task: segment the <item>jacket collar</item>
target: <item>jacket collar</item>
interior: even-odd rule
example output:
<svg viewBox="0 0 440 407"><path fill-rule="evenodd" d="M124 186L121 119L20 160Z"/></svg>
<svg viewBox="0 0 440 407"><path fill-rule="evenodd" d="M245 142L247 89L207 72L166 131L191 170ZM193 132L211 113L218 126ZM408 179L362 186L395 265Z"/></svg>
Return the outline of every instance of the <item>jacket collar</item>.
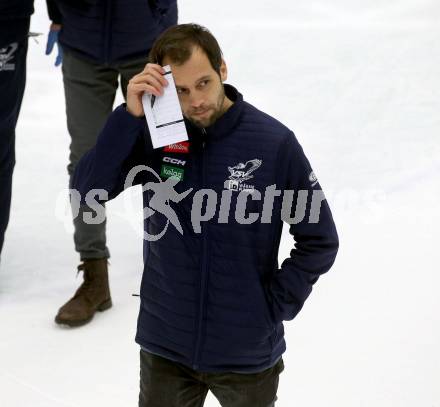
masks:
<svg viewBox="0 0 440 407"><path fill-rule="evenodd" d="M206 136L204 137L204 133L203 129L196 126L186 119L185 121L188 132L189 141L196 144L201 143L202 138L206 138L206 140L215 139L227 136L237 124L243 108L244 103L242 94L234 87L228 84L224 84L225 94L233 103L232 105L215 123L208 127L204 128Z"/></svg>

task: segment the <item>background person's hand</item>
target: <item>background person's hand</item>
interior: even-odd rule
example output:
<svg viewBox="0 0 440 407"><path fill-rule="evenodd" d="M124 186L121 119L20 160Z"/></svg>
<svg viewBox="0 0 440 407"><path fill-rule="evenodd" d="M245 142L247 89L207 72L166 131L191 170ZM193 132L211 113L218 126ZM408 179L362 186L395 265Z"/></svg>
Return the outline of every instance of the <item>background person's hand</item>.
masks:
<svg viewBox="0 0 440 407"><path fill-rule="evenodd" d="M61 25L57 24L51 24L48 36L46 48L46 55L52 54L51 53L56 43L58 52L55 62L55 66L59 66L62 62L63 57L63 53L62 48L58 41L58 34L61 28Z"/></svg>
<svg viewBox="0 0 440 407"><path fill-rule="evenodd" d="M126 102L127 106L126 108L128 112L137 117L142 117L144 113L142 102L142 94L147 93L157 96L163 95L163 87L168 85L168 81L164 77L165 70L160 65L151 63L147 64L142 72L132 77L127 86L127 97Z"/></svg>

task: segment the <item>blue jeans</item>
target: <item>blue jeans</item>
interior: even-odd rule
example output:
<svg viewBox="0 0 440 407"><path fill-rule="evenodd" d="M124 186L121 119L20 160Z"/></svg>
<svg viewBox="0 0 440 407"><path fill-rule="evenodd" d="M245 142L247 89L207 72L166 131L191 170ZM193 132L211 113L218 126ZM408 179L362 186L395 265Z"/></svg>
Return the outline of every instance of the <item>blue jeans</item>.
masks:
<svg viewBox="0 0 440 407"><path fill-rule="evenodd" d="M284 369L284 363L282 358L272 367L257 373L246 374L229 372L223 373L207 373L195 371L181 364L140 349L140 384L139 407L202 407L209 389L220 403L222 407L273 407L277 398L276 394L279 381L279 375Z"/></svg>

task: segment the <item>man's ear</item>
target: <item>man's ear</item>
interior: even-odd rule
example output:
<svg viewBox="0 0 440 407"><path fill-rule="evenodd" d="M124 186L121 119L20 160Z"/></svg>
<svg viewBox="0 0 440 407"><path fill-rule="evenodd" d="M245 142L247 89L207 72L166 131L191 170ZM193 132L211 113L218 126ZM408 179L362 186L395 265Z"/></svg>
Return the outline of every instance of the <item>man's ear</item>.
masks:
<svg viewBox="0 0 440 407"><path fill-rule="evenodd" d="M227 67L225 62L223 58L222 60L222 63L220 67L220 77L222 82L226 81L227 77Z"/></svg>

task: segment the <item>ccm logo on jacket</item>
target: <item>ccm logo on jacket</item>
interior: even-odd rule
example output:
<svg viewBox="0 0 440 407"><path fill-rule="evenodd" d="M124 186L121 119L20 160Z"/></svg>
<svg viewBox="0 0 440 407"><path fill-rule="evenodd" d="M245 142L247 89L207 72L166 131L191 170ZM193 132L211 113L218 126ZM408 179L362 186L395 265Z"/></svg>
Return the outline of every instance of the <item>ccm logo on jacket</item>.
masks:
<svg viewBox="0 0 440 407"><path fill-rule="evenodd" d="M186 162L186 161L175 158L170 157L166 156L163 159L164 162L167 162L173 164L180 165L184 166Z"/></svg>

